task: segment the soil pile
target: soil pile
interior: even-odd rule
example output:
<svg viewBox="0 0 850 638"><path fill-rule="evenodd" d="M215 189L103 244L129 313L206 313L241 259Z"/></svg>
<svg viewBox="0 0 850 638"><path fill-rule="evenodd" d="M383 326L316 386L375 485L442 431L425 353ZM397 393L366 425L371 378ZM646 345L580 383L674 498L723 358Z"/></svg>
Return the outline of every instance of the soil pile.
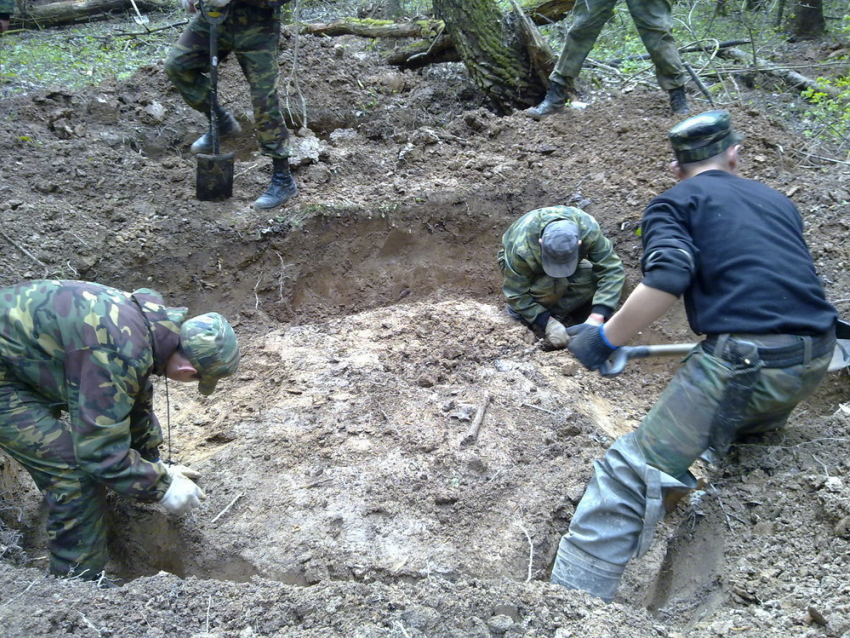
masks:
<svg viewBox="0 0 850 638"><path fill-rule="evenodd" d="M192 312L219 311L231 318L242 343L243 363L238 374L207 399L187 387L170 387L171 456L202 471L208 500L190 519L169 519L158 507L113 500L110 571L129 582L115 591L44 576L43 511L29 477L7 459L2 464L3 554L0 570L0 616L6 636L439 637L849 636L850 624L846 567L850 553L850 413L847 375L832 375L783 432L737 446L724 468L694 467L707 484L680 503L659 528L650 554L631 565L613 605L547 583L556 548L597 459L617 436L637 426L676 367L670 360L635 363L619 377L604 380L562 353L545 352L532 334L505 316L495 258L501 234L523 212L549 204L576 204L596 217L628 267L627 293L639 280L640 240L635 234L644 204L673 184L665 132L676 123L660 90L590 94L591 107L535 122L519 114L499 119L486 109L456 64L413 73L390 69L354 38L300 38L300 88L309 110L305 119L298 94L288 98L301 194L283 210L260 214L249 206L269 182L270 162L256 154L246 85L234 60L221 68L221 96L246 129L227 149L238 152L234 198L218 204L194 199L194 162L186 150L205 124L171 89L159 66L142 69L132 80L72 93L60 89L4 100L0 108L7 132L0 140L2 239L0 285L45 276L95 280L124 289L151 286ZM800 165L801 138L760 111L732 106L733 120L747 138L744 173L792 196L805 219L807 238L830 299L844 304L850 296L850 174L841 167ZM641 338L648 343L693 340L680 307ZM461 443L479 412L484 418L476 441ZM280 54L284 77L292 65L292 46ZM164 388L158 387L158 413L165 422Z"/></svg>

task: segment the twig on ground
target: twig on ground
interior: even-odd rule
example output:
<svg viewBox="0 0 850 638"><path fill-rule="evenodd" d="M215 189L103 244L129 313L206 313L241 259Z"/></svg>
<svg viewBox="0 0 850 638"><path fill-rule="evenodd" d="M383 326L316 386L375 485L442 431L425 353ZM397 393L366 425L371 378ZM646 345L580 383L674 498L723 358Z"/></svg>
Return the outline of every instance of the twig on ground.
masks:
<svg viewBox="0 0 850 638"><path fill-rule="evenodd" d="M209 634L210 624L210 612L212 600L211 594L208 598L208 604L206 616L205 632Z"/></svg>
<svg viewBox="0 0 850 638"><path fill-rule="evenodd" d="M77 612L81 617L88 627L92 629L98 636L102 635L100 630L98 630L96 626L81 612L78 609Z"/></svg>
<svg viewBox="0 0 850 638"><path fill-rule="evenodd" d="M527 577L525 582L527 583L531 581L533 573L534 546L530 535L528 531L520 521L516 521L516 525L522 530L526 537L529 545L529 559Z"/></svg>
<svg viewBox="0 0 850 638"><path fill-rule="evenodd" d="M829 473L828 468L818 457L813 454L812 453L812 458L823 467L825 474L827 478L831 478Z"/></svg>
<svg viewBox="0 0 850 638"><path fill-rule="evenodd" d="M260 302L259 297L257 293L257 290L261 282L262 278L264 274L262 271L259 276L258 280L254 288L255 304L255 309L259 309Z"/></svg>
<svg viewBox="0 0 850 638"><path fill-rule="evenodd" d="M489 393L485 393L483 398L471 425L463 437L460 442L460 446L468 445L475 442L478 436L490 398Z"/></svg>
<svg viewBox="0 0 850 638"><path fill-rule="evenodd" d="M403 624L399 621L395 621L395 623L406 638L410 638L410 635L406 630Z"/></svg>
<svg viewBox="0 0 850 638"><path fill-rule="evenodd" d="M4 602L0 607L5 606L16 600L22 596L26 593L41 579L39 577L33 581L21 592L12 598Z"/></svg>
<svg viewBox="0 0 850 638"><path fill-rule="evenodd" d="M223 509L223 510L210 521L210 525L214 523L227 512L228 512L233 505L245 494L241 492Z"/></svg>
<svg viewBox="0 0 850 638"><path fill-rule="evenodd" d="M543 408L526 403L519 404L523 407L525 407L543 412L553 415L557 414L553 411Z"/></svg>
<svg viewBox="0 0 850 638"><path fill-rule="evenodd" d="M48 266L24 248L17 243L4 231L0 228L0 233L8 243L35 262L44 269L45 275L49 274L49 270Z"/></svg>
<svg viewBox="0 0 850 638"><path fill-rule="evenodd" d="M331 477L326 477L313 482L298 486L296 486L300 489L306 489L310 488L315 487L333 480Z"/></svg>

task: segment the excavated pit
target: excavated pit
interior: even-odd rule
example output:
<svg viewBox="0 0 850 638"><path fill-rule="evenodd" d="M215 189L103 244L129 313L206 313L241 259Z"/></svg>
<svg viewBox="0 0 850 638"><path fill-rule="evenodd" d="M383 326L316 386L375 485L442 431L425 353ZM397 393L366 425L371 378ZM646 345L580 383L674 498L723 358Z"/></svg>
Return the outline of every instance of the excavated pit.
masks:
<svg viewBox="0 0 850 638"><path fill-rule="evenodd" d="M312 121L296 138L317 151L294 168L301 195L283 210L260 214L249 207L268 182L268 161L255 154L247 93L235 66L223 67L221 94L247 131L234 143L237 161L233 199L215 204L194 201L194 163L184 152L204 123L179 100L156 65L129 80L75 93L57 90L2 101L9 136L0 138L3 231L17 244L0 253L0 284L49 275L88 279L127 289L155 287L171 304L226 314L239 335L244 357L239 372L208 399L180 383L170 385L171 449L163 454L200 470L208 498L191 518L167 518L159 507L110 498L110 572L131 582L119 590L93 595L86 585L45 579L44 513L29 476L7 460L0 469L3 520L26 551L0 566L5 591L0 613L12 636L92 635L81 616L118 636L185 635L373 638L486 636L607 637L754 635L764 638L842 636L850 627L845 579L848 546L847 375L834 375L794 414L787 430L737 447L723 470L694 466L708 486L680 503L659 528L650 554L629 566L613 606L546 584L557 545L598 459L614 438L637 426L677 367L672 360L638 361L614 380L585 371L566 353L548 352L505 314L495 258L503 230L525 211L551 204L578 204L597 218L627 267L627 294L639 280L640 241L635 234L643 205L672 184L665 132L674 125L664 93L640 87L628 93L592 91L592 107L535 123L519 114L499 119L482 108L458 67L412 73L386 68L357 41L307 38L301 42L304 67L318 70L302 79ZM803 215L807 239L831 301L850 298L847 171L799 167L783 150L800 146L800 137L756 108L731 106L734 122L747 138L743 174L790 194ZM647 344L692 341L681 305L638 340ZM487 405L476 443L459 445L477 411ZM157 380L156 409L166 431L165 385Z"/></svg>

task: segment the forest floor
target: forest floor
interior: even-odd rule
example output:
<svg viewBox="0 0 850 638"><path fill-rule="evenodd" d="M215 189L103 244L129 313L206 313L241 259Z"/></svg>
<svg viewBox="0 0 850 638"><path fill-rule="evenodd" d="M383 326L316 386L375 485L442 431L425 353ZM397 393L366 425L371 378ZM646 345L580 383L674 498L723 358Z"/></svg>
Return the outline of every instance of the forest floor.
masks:
<svg viewBox="0 0 850 638"><path fill-rule="evenodd" d="M458 64L399 73L356 38L300 38L300 86L310 117L294 136L299 152L294 174L302 192L285 209L263 213L250 208L269 180L270 162L256 154L247 89L234 59L221 67L222 101L236 113L246 132L225 146L237 152L235 196L219 204L195 200L195 165L187 146L205 128L203 118L184 105L156 64L129 79L71 93L61 88L4 98L0 104L0 229L0 286L42 276L93 280L128 290L150 286L193 313L219 311L232 320L244 352L239 372L208 399L187 386L170 388L170 447L165 454L199 470L209 499L188 519L167 518L158 506L112 500L109 572L127 581L116 590L45 576L44 508L27 474L0 457L0 508L4 523L0 567L0 636L413 638L418 637L850 637L850 382L846 373L830 375L815 396L797 409L785 431L735 446L725 467L694 466L705 487L682 500L659 527L650 553L629 567L614 604L547 583L554 554L597 459L617 436L636 427L678 366L674 359L637 362L613 380L587 372L566 353L550 352L505 314L495 259L502 233L521 213L552 204L578 205L597 218L627 266L627 294L639 281L640 240L635 233L645 203L673 184L666 132L676 123L663 92L651 89L590 91L587 107L535 122L520 113L498 118L483 107ZM752 103L727 105L746 140L742 175L765 182L792 197L805 219L806 237L830 298L846 316L850 294L850 170L807 155L810 143L757 102L771 91L756 86ZM641 338L646 344L695 340L679 307ZM485 410L476 442L459 444L478 411ZM165 388L160 380L156 409L166 424ZM283 48L280 68L292 68L291 47ZM710 107L692 94L693 113Z"/></svg>

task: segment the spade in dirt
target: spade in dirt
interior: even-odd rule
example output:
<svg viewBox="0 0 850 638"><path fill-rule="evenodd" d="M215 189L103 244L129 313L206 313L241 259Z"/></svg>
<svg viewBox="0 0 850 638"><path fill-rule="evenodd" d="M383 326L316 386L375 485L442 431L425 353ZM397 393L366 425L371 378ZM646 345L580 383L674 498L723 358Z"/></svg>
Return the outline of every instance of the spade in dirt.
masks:
<svg viewBox="0 0 850 638"><path fill-rule="evenodd" d="M196 195L200 201L213 201L226 199L232 196L234 173L234 153L220 154L220 137L218 115L217 80L218 72L218 27L226 18L227 12L201 4L201 10L209 25L210 49L210 135L212 143L212 154L197 154Z"/></svg>

